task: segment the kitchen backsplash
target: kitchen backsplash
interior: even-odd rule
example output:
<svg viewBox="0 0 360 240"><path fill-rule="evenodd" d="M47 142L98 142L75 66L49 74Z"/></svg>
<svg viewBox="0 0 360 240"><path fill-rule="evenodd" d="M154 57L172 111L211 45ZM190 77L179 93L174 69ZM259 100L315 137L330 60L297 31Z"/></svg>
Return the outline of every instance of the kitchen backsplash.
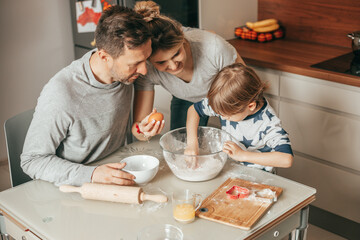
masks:
<svg viewBox="0 0 360 240"><path fill-rule="evenodd" d="M351 41L347 36L347 34L355 31L360 31L360 0L295 0L258 0L258 19L260 20L270 18L275 18L281 21L281 22L286 29L286 39L297 40L346 47L351 47Z"/></svg>

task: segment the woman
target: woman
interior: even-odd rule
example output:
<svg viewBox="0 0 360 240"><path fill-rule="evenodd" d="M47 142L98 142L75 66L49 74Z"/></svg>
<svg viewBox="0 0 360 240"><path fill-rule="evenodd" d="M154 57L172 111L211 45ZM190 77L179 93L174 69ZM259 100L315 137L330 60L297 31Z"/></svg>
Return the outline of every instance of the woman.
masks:
<svg viewBox="0 0 360 240"><path fill-rule="evenodd" d="M132 130L134 136L140 140L143 140L160 133L164 126L164 122L155 122L147 123L147 119L153 107L154 97L154 85L161 85L173 95L171 103L171 129L175 129L186 125L187 110L193 103L199 101L206 96L210 85L216 74L224 67L236 62L244 63L234 48L227 42L219 36L213 33L199 29L185 28L173 19L160 14L159 7L155 2L149 1L142 1L136 3L134 10L143 16L152 34L152 53L147 64L148 72L146 75L138 78L135 83L134 116L134 122ZM208 118L202 118L199 125L203 126L207 124Z"/></svg>

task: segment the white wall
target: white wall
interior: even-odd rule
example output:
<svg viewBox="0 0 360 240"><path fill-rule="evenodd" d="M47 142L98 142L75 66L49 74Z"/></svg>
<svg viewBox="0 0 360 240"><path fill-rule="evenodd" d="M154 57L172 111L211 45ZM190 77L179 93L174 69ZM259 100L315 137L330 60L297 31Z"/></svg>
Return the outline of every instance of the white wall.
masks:
<svg viewBox="0 0 360 240"><path fill-rule="evenodd" d="M0 3L0 110L0 160L6 160L7 156L3 126L5 120L21 112L35 107L37 99L43 87L56 72L71 63L74 58L70 11L70 4L68 0L13 0L9 1L1 0Z"/></svg>

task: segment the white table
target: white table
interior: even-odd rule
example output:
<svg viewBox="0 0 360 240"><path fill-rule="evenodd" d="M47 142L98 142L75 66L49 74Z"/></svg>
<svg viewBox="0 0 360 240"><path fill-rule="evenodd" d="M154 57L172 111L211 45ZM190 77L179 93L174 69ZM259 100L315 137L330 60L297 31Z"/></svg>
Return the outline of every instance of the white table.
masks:
<svg viewBox="0 0 360 240"><path fill-rule="evenodd" d="M303 239L307 225L308 205L315 200L315 189L267 172L242 166L229 159L221 173L214 179L204 182L186 182L175 177L169 169L162 155L162 151L158 142L159 138L155 138L148 142L136 142L120 149L110 156L96 163L106 163L117 162L127 156L138 154L148 154L157 157L161 161L159 171L155 178L150 183L143 187L146 193L166 193L169 197L172 191L188 188L206 197L230 177L236 177L255 182L276 186L283 188L283 192L279 199L259 221L248 231L243 230L222 224L199 218L189 224L182 224L175 221L172 217L171 201L165 204L146 202L142 205L115 203L82 199L79 193L62 193L53 184L38 180L32 181L0 193L0 209L10 224L14 223L29 239L57 239L61 240L82 239L104 239L131 240L136 239L137 234L142 228L156 224L171 224L180 227L184 234L184 240L215 239L280 239L298 227L301 230L291 236L295 239Z"/></svg>

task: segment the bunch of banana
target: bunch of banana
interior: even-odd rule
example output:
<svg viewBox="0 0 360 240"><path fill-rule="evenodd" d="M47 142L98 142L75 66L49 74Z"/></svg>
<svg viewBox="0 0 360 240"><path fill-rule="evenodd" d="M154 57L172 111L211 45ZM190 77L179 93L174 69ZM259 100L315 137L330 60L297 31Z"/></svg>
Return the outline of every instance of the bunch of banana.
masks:
<svg viewBox="0 0 360 240"><path fill-rule="evenodd" d="M246 26L256 32L271 32L277 30L279 27L278 21L275 19L268 19L264 20L255 22L248 22L247 21Z"/></svg>

